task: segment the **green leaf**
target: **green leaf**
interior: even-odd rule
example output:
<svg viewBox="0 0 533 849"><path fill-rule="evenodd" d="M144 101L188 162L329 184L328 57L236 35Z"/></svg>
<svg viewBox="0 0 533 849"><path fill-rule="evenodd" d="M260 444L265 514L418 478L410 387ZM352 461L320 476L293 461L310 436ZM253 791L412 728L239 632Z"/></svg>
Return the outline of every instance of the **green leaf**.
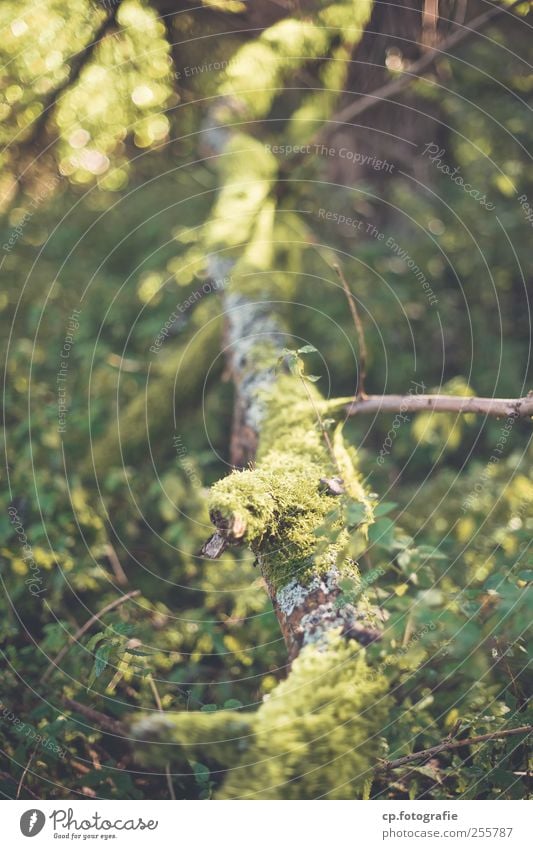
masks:
<svg viewBox="0 0 533 849"><path fill-rule="evenodd" d="M193 762L191 765L193 769L195 777L197 781L200 785L204 785L208 783L210 778L210 771L208 767L203 764L199 762Z"/></svg>
<svg viewBox="0 0 533 849"><path fill-rule="evenodd" d="M206 704L202 706L200 710L203 712L215 712L218 708L219 707L215 704Z"/></svg>
<svg viewBox="0 0 533 849"><path fill-rule="evenodd" d="M135 626L131 624L125 623L118 623L112 626L111 625L111 630L116 634L126 636L131 635L135 628Z"/></svg>
<svg viewBox="0 0 533 849"><path fill-rule="evenodd" d="M91 689L96 679L96 675L93 667L87 683L87 688L86 686L87 691Z"/></svg>
<svg viewBox="0 0 533 849"><path fill-rule="evenodd" d="M123 651L128 654L141 657L150 657L151 653L150 652L142 651L137 649L125 647Z"/></svg>
<svg viewBox="0 0 533 849"><path fill-rule="evenodd" d="M298 349L297 353L302 354L312 353L317 352L317 350L314 346L310 345L306 345Z"/></svg>
<svg viewBox="0 0 533 849"><path fill-rule="evenodd" d="M100 677L103 672L108 664L108 660L111 649L111 645L107 643L98 647L95 656L94 673L96 678Z"/></svg>
<svg viewBox="0 0 533 849"><path fill-rule="evenodd" d="M347 522L350 526L362 524L367 519L367 509L364 503L354 501L350 501L346 508L346 512Z"/></svg>
<svg viewBox="0 0 533 849"><path fill-rule="evenodd" d="M374 514L376 518L384 516L397 507L397 503L391 502L383 502L379 504L374 508Z"/></svg>
<svg viewBox="0 0 533 849"><path fill-rule="evenodd" d="M305 379L313 383L316 383L319 379L320 381L320 376L314 375L305 375Z"/></svg>
<svg viewBox="0 0 533 849"><path fill-rule="evenodd" d="M397 557L397 561L400 568L405 569L409 564L411 560L412 556L414 552L409 549L405 549L399 553Z"/></svg>
<svg viewBox="0 0 533 849"><path fill-rule="evenodd" d="M301 376L303 368L303 364L300 358L295 356L287 358L289 370L294 376Z"/></svg>
<svg viewBox="0 0 533 849"><path fill-rule="evenodd" d="M89 639L88 643L87 643L86 647L88 651L92 651L99 642L106 637L106 632L99 632Z"/></svg>
<svg viewBox="0 0 533 849"><path fill-rule="evenodd" d="M390 519L386 518L382 518L370 526L369 531L369 539L372 543L388 549L393 545L394 539L394 533L395 523Z"/></svg>

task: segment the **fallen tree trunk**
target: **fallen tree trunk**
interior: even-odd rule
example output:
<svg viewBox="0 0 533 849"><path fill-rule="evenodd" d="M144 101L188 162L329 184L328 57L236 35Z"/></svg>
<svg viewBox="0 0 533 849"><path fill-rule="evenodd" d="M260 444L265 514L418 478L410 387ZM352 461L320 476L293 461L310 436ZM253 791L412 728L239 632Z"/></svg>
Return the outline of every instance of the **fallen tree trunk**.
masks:
<svg viewBox="0 0 533 849"><path fill-rule="evenodd" d="M152 742L141 757L152 767L171 758L182 766L189 759L211 759L220 765L225 777L217 798L359 798L373 769L380 736L387 723L389 704L385 679L367 666L363 647L379 636L379 617L361 592L355 605L342 593L342 579L361 582L357 566L343 551L350 535L340 501L360 504L370 522L372 512L352 461L351 452L345 448L339 431L333 440L334 458L329 453L302 381L292 375L276 374L277 344L281 331L272 315L266 316L263 304L254 304L241 297L230 299L231 309L244 312L240 319L229 317L230 335L239 326L246 334L234 336L229 344L229 358L237 386L237 427L246 429L246 445L257 442L255 467L233 472L212 487L210 509L216 529L214 546L247 544L256 556L287 645L291 672L254 714L224 710L213 715L202 713L156 714L135 723L133 733L137 741ZM345 495L336 496L320 481L341 474ZM355 532L364 537L367 520ZM325 527L324 538L316 532ZM318 404L319 394L312 388Z"/></svg>

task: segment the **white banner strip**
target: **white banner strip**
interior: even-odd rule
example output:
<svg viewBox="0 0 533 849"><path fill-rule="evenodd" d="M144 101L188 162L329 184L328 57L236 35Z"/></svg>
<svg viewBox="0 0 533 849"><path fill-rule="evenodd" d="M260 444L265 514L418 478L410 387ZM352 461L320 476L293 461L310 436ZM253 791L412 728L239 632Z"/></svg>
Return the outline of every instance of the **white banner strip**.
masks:
<svg viewBox="0 0 533 849"><path fill-rule="evenodd" d="M36 849L62 846L67 840L82 845L125 847L176 847L190 845L220 849L285 849L290 846L320 849L333 845L356 849L419 847L499 847L523 849L531 844L531 803L522 801L398 802L311 801L282 802L278 801L74 801L64 802L38 802L33 806L27 801L5 801L2 808L2 845L9 849L32 846Z"/></svg>

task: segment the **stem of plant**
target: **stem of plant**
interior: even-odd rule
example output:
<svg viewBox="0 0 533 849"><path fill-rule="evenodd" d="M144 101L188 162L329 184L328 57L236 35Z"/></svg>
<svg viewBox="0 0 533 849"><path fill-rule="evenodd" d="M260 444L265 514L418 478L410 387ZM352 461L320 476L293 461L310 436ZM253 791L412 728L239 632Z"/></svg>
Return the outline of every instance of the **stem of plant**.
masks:
<svg viewBox="0 0 533 849"><path fill-rule="evenodd" d="M338 276L341 281L350 310L357 336L360 362L359 363L359 371L356 398L363 399L367 397L365 391L365 382L367 370L367 350L363 325L357 307L355 299L351 292L342 270L339 264L335 263L333 267Z"/></svg>

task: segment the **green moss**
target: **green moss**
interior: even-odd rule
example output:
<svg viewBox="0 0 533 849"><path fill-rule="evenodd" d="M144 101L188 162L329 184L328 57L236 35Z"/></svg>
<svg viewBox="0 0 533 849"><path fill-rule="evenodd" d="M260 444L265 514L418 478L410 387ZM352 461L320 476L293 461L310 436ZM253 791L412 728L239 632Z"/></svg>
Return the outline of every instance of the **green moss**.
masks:
<svg viewBox="0 0 533 849"><path fill-rule="evenodd" d="M251 746L244 752L237 769L231 770L219 794L219 798L290 799L309 799L324 795L328 798L360 798L364 781L370 777L375 764L381 730L386 726L389 706L384 679L371 673L365 662L363 649L354 651L354 645L334 636L326 652L308 646L299 655L287 680L280 684L258 711L254 725L255 733Z"/></svg>
<svg viewBox="0 0 533 849"><path fill-rule="evenodd" d="M265 411L256 468L234 473L215 484L211 491L210 510L213 517L232 526L235 522L246 527L245 540L260 560L265 576L275 591L296 577L303 584L331 568L346 541L340 521L329 518L337 505L335 499L321 488L320 479L337 473L340 465L347 488L354 497L365 498L348 454L341 451L341 443L336 439L336 462L330 455L317 422L316 413L300 379L292 376L280 376L271 392L264 395ZM328 546L319 545L316 529L333 522L333 530L341 531ZM309 390L318 404L321 396L309 385Z"/></svg>
<svg viewBox="0 0 533 849"><path fill-rule="evenodd" d="M251 746L255 714L245 714L226 710L212 713L196 711L173 714L153 712L135 720L132 729L132 736L140 743L136 748L136 757L138 761L152 765L163 765L169 761L182 768L186 765L188 760L196 757L215 761L228 769L237 764L244 750Z"/></svg>
<svg viewBox="0 0 533 849"><path fill-rule="evenodd" d="M132 736L146 745L136 745L137 759L156 766L170 761L174 769L184 767L191 758L213 761L229 771L216 796L223 799L245 798L262 799L361 798L364 781L371 777L376 761L381 732L387 725L390 706L385 679L372 673L365 661L364 650L333 635L327 648L306 647L295 660L289 677L280 684L255 713L224 711L214 713L188 712L177 714L152 714L136 721L132 730Z"/></svg>

